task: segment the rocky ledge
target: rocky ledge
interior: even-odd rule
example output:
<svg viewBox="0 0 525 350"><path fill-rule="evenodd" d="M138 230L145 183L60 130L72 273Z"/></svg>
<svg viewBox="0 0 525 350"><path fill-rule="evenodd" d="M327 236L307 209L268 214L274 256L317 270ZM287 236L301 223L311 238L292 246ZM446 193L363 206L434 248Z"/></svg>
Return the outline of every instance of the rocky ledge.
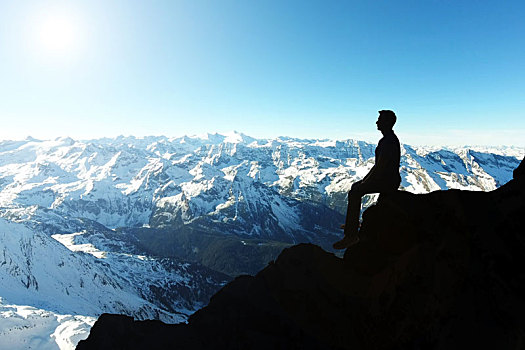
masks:
<svg viewBox="0 0 525 350"><path fill-rule="evenodd" d="M278 258L255 276L240 276L213 296L209 305L192 315L187 324L167 325L157 321L136 321L126 316L104 314L95 324L88 339L80 342L77 349L281 349L447 349L480 348L516 349L525 346L525 203L525 182L522 166L512 181L492 192L474 192L451 190L419 195L403 192L380 198L379 203L365 211L359 244L347 250L342 260L314 245L302 244L284 250Z"/></svg>

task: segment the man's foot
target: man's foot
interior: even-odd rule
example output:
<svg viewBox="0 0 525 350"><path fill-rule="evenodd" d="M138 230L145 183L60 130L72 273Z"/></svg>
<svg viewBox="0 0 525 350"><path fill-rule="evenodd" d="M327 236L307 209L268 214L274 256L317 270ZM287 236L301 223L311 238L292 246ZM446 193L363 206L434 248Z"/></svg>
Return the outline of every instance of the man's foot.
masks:
<svg viewBox="0 0 525 350"><path fill-rule="evenodd" d="M350 247L358 243L359 242L359 238L356 234L355 236L346 236L341 240L333 244L333 248L336 249L345 249Z"/></svg>

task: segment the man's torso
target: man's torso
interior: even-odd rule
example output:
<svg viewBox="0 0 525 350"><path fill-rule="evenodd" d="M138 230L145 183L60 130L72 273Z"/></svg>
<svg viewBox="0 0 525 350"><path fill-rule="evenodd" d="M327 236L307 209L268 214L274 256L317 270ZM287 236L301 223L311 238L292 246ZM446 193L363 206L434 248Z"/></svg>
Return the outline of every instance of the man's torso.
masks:
<svg viewBox="0 0 525 350"><path fill-rule="evenodd" d="M401 178L399 173L400 157L400 144L396 135L392 132L391 132L384 135L384 136L379 142L375 151L376 163L376 167L381 170L378 176L377 180L387 187L397 188L401 182ZM381 161L381 165L377 163Z"/></svg>

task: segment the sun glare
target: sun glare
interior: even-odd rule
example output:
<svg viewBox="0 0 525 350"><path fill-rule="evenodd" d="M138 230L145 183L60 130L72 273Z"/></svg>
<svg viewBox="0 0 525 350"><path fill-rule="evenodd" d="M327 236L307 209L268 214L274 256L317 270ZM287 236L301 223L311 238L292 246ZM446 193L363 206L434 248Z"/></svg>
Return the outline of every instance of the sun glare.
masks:
<svg viewBox="0 0 525 350"><path fill-rule="evenodd" d="M57 59L69 59L76 55L81 45L81 26L78 19L71 14L56 12L58 13L42 15L37 21L34 28L36 37L37 44L40 54Z"/></svg>

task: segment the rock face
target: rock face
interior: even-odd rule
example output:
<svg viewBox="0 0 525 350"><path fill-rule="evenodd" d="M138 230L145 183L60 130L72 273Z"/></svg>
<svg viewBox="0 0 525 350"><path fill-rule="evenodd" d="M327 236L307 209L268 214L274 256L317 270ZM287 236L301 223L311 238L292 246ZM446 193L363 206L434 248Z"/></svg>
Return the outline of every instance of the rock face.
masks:
<svg viewBox="0 0 525 350"><path fill-rule="evenodd" d="M213 297L208 305L190 317L188 324L166 325L158 321L135 321L130 317L104 314L95 324L88 339L79 343L77 349L127 349L162 348L195 349L213 348L244 349L445 349L482 348L517 349L525 345L525 270L525 180L520 176L494 191L486 193L455 190L439 191L422 195L401 192L382 198L364 214L360 243L346 251L342 260L314 245L302 244L286 249L275 261L253 277L242 275L226 286Z"/></svg>

